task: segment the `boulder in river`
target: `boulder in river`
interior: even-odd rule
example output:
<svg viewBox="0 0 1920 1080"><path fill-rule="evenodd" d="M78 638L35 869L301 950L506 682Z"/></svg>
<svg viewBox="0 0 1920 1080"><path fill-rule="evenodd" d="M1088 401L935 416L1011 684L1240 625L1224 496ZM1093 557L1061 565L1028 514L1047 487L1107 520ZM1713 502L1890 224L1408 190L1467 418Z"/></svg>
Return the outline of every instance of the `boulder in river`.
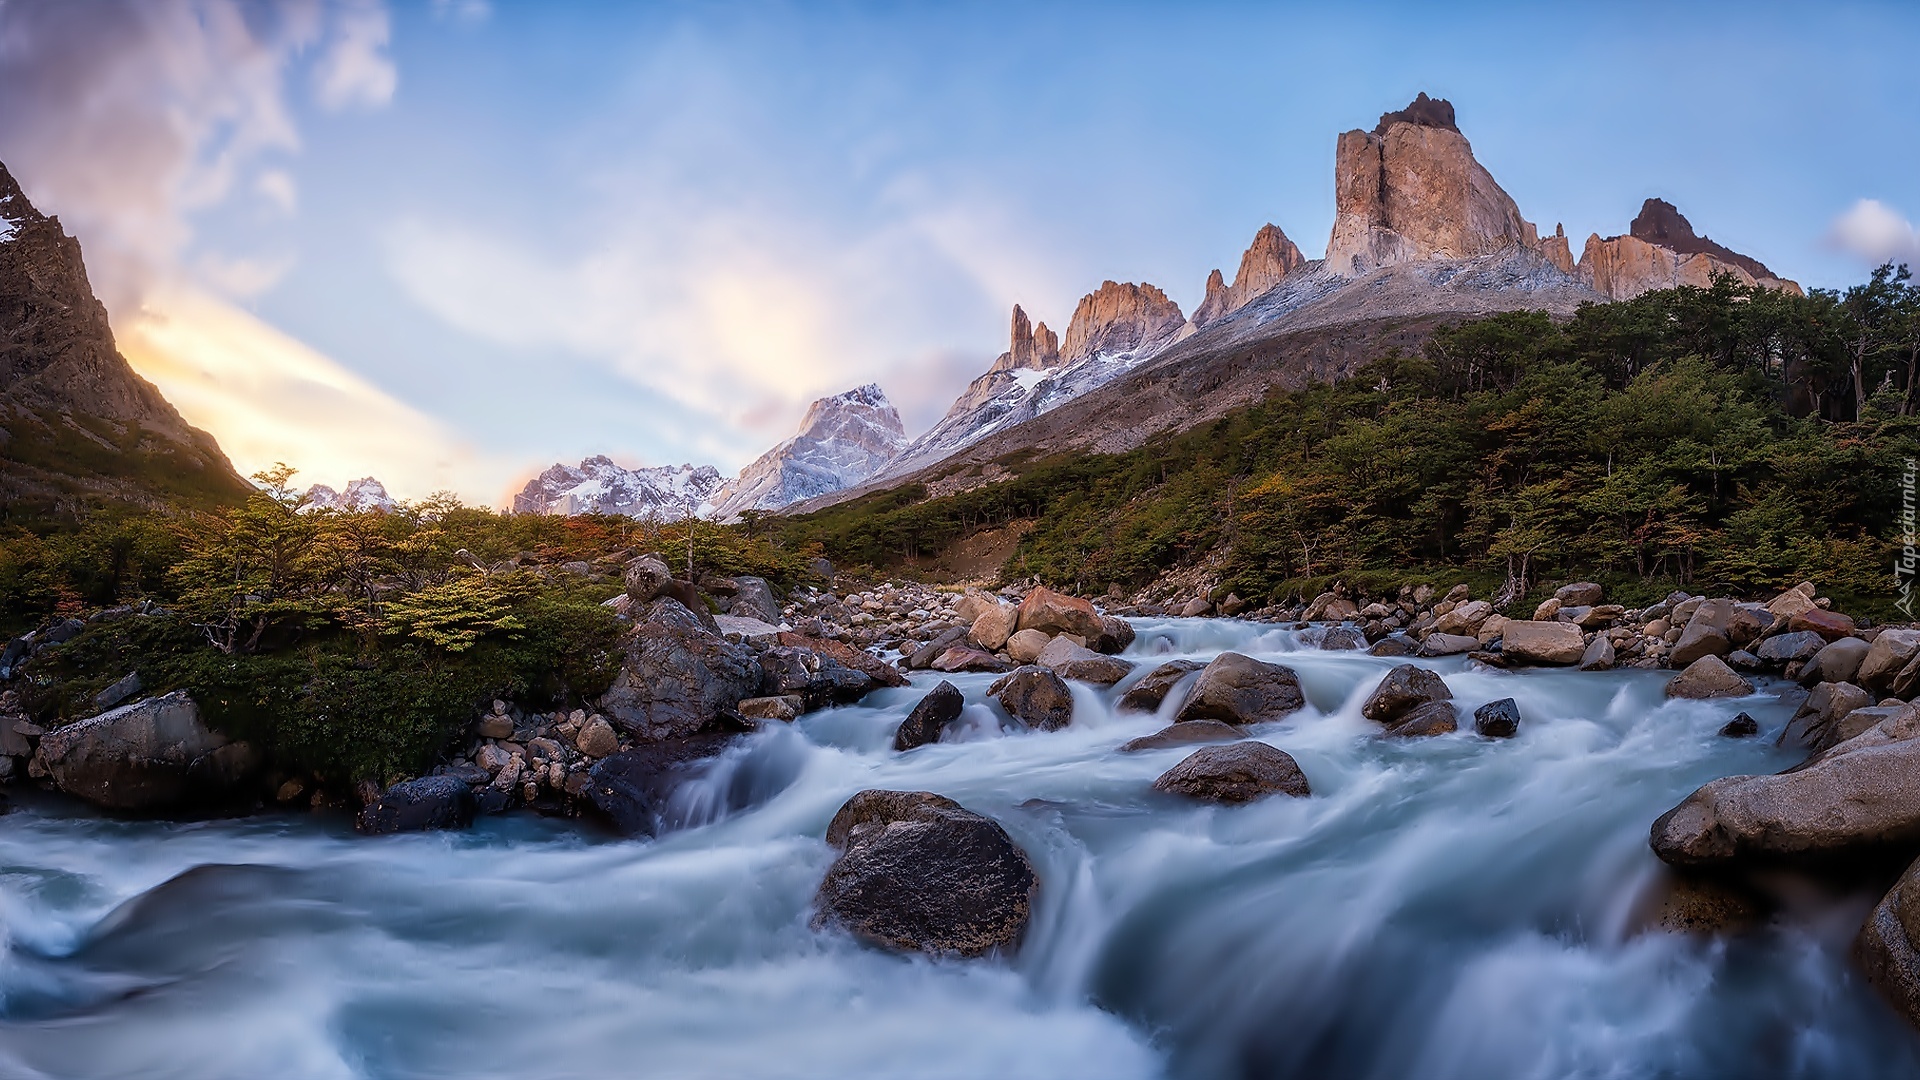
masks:
<svg viewBox="0 0 1920 1080"><path fill-rule="evenodd" d="M837 926L870 943L891 949L968 957L1015 951L1028 924L1039 881L1030 860L999 824L934 793L867 790L854 794L829 823L826 840L840 851L815 896L815 929Z"/></svg>
<svg viewBox="0 0 1920 1080"><path fill-rule="evenodd" d="M1834 737L1834 730L1841 719L1854 711L1872 705L1872 698L1865 690L1850 683L1821 683L1812 690L1783 730L1777 745L1806 748L1817 752L1836 744L1839 740Z"/></svg>
<svg viewBox="0 0 1920 1080"><path fill-rule="evenodd" d="M1520 718L1515 698L1503 698L1485 704L1476 709L1474 714L1476 734L1490 738L1510 738L1517 734Z"/></svg>
<svg viewBox="0 0 1920 1080"><path fill-rule="evenodd" d="M1920 709L1908 707L1862 734L1812 758L1792 771L1774 775L1726 777L1703 785L1653 824L1650 840L1655 854L1671 864L1686 866L1726 865L1749 860L1791 860L1886 849L1920 842L1920 732Z"/></svg>
<svg viewBox="0 0 1920 1080"><path fill-rule="evenodd" d="M1154 733L1131 740L1119 747L1120 752L1131 753L1203 743L1235 741L1246 737L1244 730L1215 720L1193 720L1174 723Z"/></svg>
<svg viewBox="0 0 1920 1080"><path fill-rule="evenodd" d="M1109 686L1118 682L1132 672L1134 666L1132 662L1100 653L1075 643L1064 635L1051 640L1035 659L1035 663L1048 668L1066 678L1101 686Z"/></svg>
<svg viewBox="0 0 1920 1080"><path fill-rule="evenodd" d="M1858 638L1846 637L1828 643L1815 653L1802 670L1799 680L1802 685L1813 686L1820 682L1852 682L1870 647L1868 643Z"/></svg>
<svg viewBox="0 0 1920 1080"><path fill-rule="evenodd" d="M1305 702L1296 673L1284 665L1263 662L1235 652L1227 652L1219 655L1205 667L1177 715L1178 720L1214 719L1233 724L1250 724L1278 720L1304 707Z"/></svg>
<svg viewBox="0 0 1920 1080"><path fill-rule="evenodd" d="M1187 675L1204 667L1199 661L1177 659L1162 664L1128 689L1119 702L1120 708L1133 711L1153 712L1158 710L1167 696Z"/></svg>
<svg viewBox="0 0 1920 1080"><path fill-rule="evenodd" d="M1037 730L1050 731L1066 727L1072 720L1073 704L1071 690L1056 672L1036 664L1020 667L989 686L989 695L997 699L1010 715L1026 726Z"/></svg>
<svg viewBox="0 0 1920 1080"><path fill-rule="evenodd" d="M1571 622L1526 620L1510 620L1502 627L1502 654L1511 663L1554 665L1570 665L1578 663L1585 653L1585 641L1580 628Z"/></svg>
<svg viewBox="0 0 1920 1080"><path fill-rule="evenodd" d="M1389 725L1384 733L1387 737L1402 738L1418 738L1452 733L1458 731L1458 710L1450 700L1432 700L1419 705L1399 717Z"/></svg>
<svg viewBox="0 0 1920 1080"><path fill-rule="evenodd" d="M1732 738L1742 738L1757 735L1759 731L1759 725L1755 718L1745 712L1740 712L1719 729L1718 734L1723 737Z"/></svg>
<svg viewBox="0 0 1920 1080"><path fill-rule="evenodd" d="M1390 670L1361 706L1361 714L1368 719L1390 725L1415 708L1429 702L1451 698L1452 694L1442 678L1434 671L1411 664L1402 664Z"/></svg>
<svg viewBox="0 0 1920 1080"><path fill-rule="evenodd" d="M982 610L971 622L969 636L984 649L995 650L1003 648L1014 631L1017 617L1017 609L1010 605L994 603Z"/></svg>
<svg viewBox="0 0 1920 1080"><path fill-rule="evenodd" d="M1051 637L1043 631L1032 629L1023 629L1016 632L1010 636L1006 644L1006 653L1016 664L1032 664L1051 641Z"/></svg>
<svg viewBox="0 0 1920 1080"><path fill-rule="evenodd" d="M1899 672L1920 652L1920 629L1887 628L1881 631L1871 643L1857 670L1854 681L1872 691L1880 692L1890 688Z"/></svg>
<svg viewBox="0 0 1920 1080"><path fill-rule="evenodd" d="M1308 781L1291 755L1265 743L1249 740L1228 745L1209 747L1197 751L1155 780L1153 786L1156 790L1214 802L1241 803L1276 794L1304 797L1311 793Z"/></svg>
<svg viewBox="0 0 1920 1080"><path fill-rule="evenodd" d="M1733 670L1719 656L1708 654L1695 660L1683 671L1671 678L1665 688L1666 696L1672 698L1705 699L1746 696L1754 692L1753 684Z"/></svg>
<svg viewBox="0 0 1920 1080"><path fill-rule="evenodd" d="M1086 641L1098 639L1105 628L1099 615L1089 601L1059 593L1041 586L1032 590L1019 605L1016 622L1018 630L1036 629L1049 635L1074 634Z"/></svg>
<svg viewBox="0 0 1920 1080"><path fill-rule="evenodd" d="M721 753L736 736L722 733L703 733L664 741L639 744L606 757L591 768L586 793L588 800L615 830L626 836L652 836L675 788L700 775L713 757Z"/></svg>
<svg viewBox="0 0 1920 1080"><path fill-rule="evenodd" d="M964 704L964 698L960 691L949 682L943 681L918 702L896 731L894 746L895 751L903 751L938 742L946 726L960 717Z"/></svg>
<svg viewBox="0 0 1920 1080"><path fill-rule="evenodd" d="M1870 984L1913 1025L1920 1026L1920 861L1916 861L1904 873L1868 916L1856 940L1855 955Z"/></svg>
<svg viewBox="0 0 1920 1080"><path fill-rule="evenodd" d="M392 785L363 807L356 820L357 831L371 835L465 827L472 820L473 802L469 785L457 777L443 775L419 778Z"/></svg>
<svg viewBox="0 0 1920 1080"><path fill-rule="evenodd" d="M733 710L739 701L759 693L763 673L751 648L727 641L683 617L675 621L638 622L624 639L621 668L601 701L601 709L615 725L639 739L656 740L691 735ZM684 610L677 602L663 598L654 603Z"/></svg>
<svg viewBox="0 0 1920 1080"><path fill-rule="evenodd" d="M1480 643L1477 637L1469 635L1457 635L1441 633L1431 633L1422 641L1419 654L1423 656L1434 657L1459 654L1474 651L1479 647Z"/></svg>
<svg viewBox="0 0 1920 1080"><path fill-rule="evenodd" d="M206 726L195 703L185 691L175 692L125 705L97 716L45 732L40 741L39 758L60 790L110 809L154 812L228 800L253 774L259 759L249 744L231 740Z"/></svg>

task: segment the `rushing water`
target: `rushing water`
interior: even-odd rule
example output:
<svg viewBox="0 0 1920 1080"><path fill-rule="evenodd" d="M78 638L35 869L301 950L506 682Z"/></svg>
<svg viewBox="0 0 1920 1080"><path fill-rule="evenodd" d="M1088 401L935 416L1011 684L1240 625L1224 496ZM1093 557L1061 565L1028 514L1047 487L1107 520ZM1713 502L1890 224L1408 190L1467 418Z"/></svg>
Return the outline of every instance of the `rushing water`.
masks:
<svg viewBox="0 0 1920 1080"><path fill-rule="evenodd" d="M1076 687L1076 722L1062 733L1002 733L983 698L991 676L956 676L970 703L950 742L896 755L891 732L932 679L757 736L673 809L683 828L653 842L619 842L527 815L490 819L466 833L358 839L339 821L282 816L185 824L126 823L35 800L0 821L0 1074L14 1078L570 1078L637 1077L949 1078L1310 1077L1314 1078L1829 1077L1857 1080L1920 1076L1920 1045L1846 964L1860 902L1814 905L1790 926L1724 942L1642 930L1639 911L1658 869L1645 844L1650 821L1705 779L1790 764L1770 743L1788 711L1767 692L1738 702L1664 702L1658 673L1491 672L1433 660L1465 712L1492 698L1516 697L1524 718L1518 739L1383 740L1357 710L1391 660L1304 648L1292 633L1221 621L1141 622L1135 659L1236 650L1284 660L1300 673L1311 707L1256 734L1298 759L1315 794L1221 809L1153 794L1149 782L1193 748L1124 755L1114 748L1168 719L1112 712L1117 693ZM1043 887L1023 950L1011 961L948 962L889 955L807 929L809 898L833 855L819 837L844 798L866 787L936 790L1002 822L1038 865ZM1714 732L1740 708L1761 719L1763 739L1725 740Z"/></svg>

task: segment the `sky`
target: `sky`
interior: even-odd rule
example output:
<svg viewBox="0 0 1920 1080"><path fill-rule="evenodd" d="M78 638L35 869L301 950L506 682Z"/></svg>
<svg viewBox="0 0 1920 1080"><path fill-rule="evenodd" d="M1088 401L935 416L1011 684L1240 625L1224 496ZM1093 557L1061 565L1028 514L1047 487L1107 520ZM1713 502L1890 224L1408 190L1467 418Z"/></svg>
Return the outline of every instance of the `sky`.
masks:
<svg viewBox="0 0 1920 1080"><path fill-rule="evenodd" d="M496 506L540 467L603 452L627 465L714 464L730 474L793 431L811 399L876 380L900 407L910 435L925 430L1004 347L1013 303L1062 333L1078 298L1107 279L1154 282L1191 312L1213 267L1229 274L1260 225L1272 221L1315 258L1331 230L1335 138L1424 92L1450 99L1477 156L1544 232L1621 234L1645 197L1668 198L1705 234L1810 287L1845 288L1883 259L1920 261L1920 116L1912 107L1911 63L1920 50L1920 4L1463 4L636 3L485 0L0 0L0 156L35 203L79 237L123 353L247 472L281 460L332 486L371 473L404 498L445 490Z"/></svg>

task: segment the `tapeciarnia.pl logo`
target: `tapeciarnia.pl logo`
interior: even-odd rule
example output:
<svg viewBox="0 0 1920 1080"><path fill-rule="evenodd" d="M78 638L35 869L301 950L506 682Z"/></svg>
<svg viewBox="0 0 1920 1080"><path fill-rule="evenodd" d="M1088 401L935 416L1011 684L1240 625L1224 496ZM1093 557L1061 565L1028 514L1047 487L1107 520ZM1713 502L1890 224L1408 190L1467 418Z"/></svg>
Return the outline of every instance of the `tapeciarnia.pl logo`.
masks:
<svg viewBox="0 0 1920 1080"><path fill-rule="evenodd" d="M1899 596L1896 607L1910 619L1914 618L1913 601L1913 588L1916 566L1920 564L1920 555L1916 551L1916 517L1915 488L1916 472L1920 470L1914 458L1906 458L1901 479L1901 516L1902 551L1894 566L1895 582Z"/></svg>

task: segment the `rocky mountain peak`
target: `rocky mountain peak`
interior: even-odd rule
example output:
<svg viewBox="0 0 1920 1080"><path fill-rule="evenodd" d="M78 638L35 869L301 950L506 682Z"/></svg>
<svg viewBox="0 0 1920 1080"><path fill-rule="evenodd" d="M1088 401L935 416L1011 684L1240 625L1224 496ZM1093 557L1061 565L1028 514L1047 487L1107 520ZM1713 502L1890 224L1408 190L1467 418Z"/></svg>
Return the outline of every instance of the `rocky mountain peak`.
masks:
<svg viewBox="0 0 1920 1080"><path fill-rule="evenodd" d="M713 465L685 465L627 469L602 454L585 458L577 468L556 463L530 481L513 500L514 513L569 515L597 513L670 521L701 515L709 509L712 497L724 481Z"/></svg>
<svg viewBox="0 0 1920 1080"><path fill-rule="evenodd" d="M1020 305L1016 304L1013 309L1009 351L997 359L991 370L1013 370L1018 369L1041 370L1059 366L1061 359L1058 336L1042 322L1035 326L1030 324L1029 318Z"/></svg>
<svg viewBox="0 0 1920 1080"><path fill-rule="evenodd" d="M773 510L858 484L874 474L907 443L898 411L877 384L870 384L814 401L807 411L797 433L751 463L714 494L714 517L728 521L752 510ZM1018 342L1027 316L1017 306L1014 310L1014 339ZM1029 331L1025 338L1031 345L1034 335Z"/></svg>
<svg viewBox="0 0 1920 1080"><path fill-rule="evenodd" d="M1063 362L1068 365L1098 354L1131 356L1156 349L1174 340L1187 322L1179 307L1161 289L1150 284L1119 283L1109 280L1080 300L1070 321L1060 355Z"/></svg>
<svg viewBox="0 0 1920 1080"><path fill-rule="evenodd" d="M1198 328L1241 308L1277 285L1289 275L1301 268L1307 261L1298 248L1277 226L1270 223L1262 227L1243 256L1232 286L1224 285L1220 271L1216 270L1209 276L1205 298L1192 317L1193 325Z"/></svg>
<svg viewBox="0 0 1920 1080"><path fill-rule="evenodd" d="M1738 253L1695 233L1691 224L1674 205L1659 198L1648 198L1630 225L1629 235L1686 254L1706 253L1722 261L1740 267L1756 278L1771 278L1776 276L1757 260Z"/></svg>
<svg viewBox="0 0 1920 1080"><path fill-rule="evenodd" d="M379 479L370 476L350 481L342 492L327 485L315 484L306 491L306 510L315 511L331 509L350 512L374 510L391 512L397 508L397 504Z"/></svg>
<svg viewBox="0 0 1920 1080"><path fill-rule="evenodd" d="M1419 126L1437 128L1459 133L1456 123L1454 107L1448 100L1431 98L1424 92L1420 92L1412 102L1404 109L1383 113L1373 132L1377 136L1385 134L1388 128L1397 123L1407 123Z"/></svg>
<svg viewBox="0 0 1920 1080"><path fill-rule="evenodd" d="M1717 274L1730 274L1745 284L1756 284L1800 294L1799 284L1775 276L1763 263L1695 233L1690 221L1672 204L1657 198L1648 198L1624 235L1605 238L1590 235L1576 271L1601 295L1614 300L1629 299L1648 291L1685 285L1706 287Z"/></svg>
<svg viewBox="0 0 1920 1080"><path fill-rule="evenodd" d="M1434 258L1471 258L1521 248L1540 250L1537 229L1523 218L1513 200L1475 159L1470 145L1455 124L1451 104L1421 95L1406 109L1385 114L1374 131L1352 130L1339 136L1336 153L1336 218L1326 257L1327 269L1340 275L1360 275L1380 267Z"/></svg>

